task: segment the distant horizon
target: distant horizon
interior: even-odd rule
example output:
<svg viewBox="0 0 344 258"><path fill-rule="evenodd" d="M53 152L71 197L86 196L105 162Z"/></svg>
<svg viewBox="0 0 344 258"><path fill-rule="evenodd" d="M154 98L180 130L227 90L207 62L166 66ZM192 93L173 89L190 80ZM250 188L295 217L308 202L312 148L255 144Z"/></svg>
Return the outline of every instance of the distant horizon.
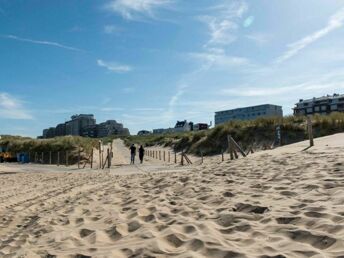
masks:
<svg viewBox="0 0 344 258"><path fill-rule="evenodd" d="M262 104L282 105L284 116L291 115L293 106L301 99L344 93L344 55L342 49L344 42L344 2L337 0L292 0L288 1L208 0L189 1L171 0L86 0L81 3L77 0L63 1L36 1L0 0L0 50L2 54L0 61L0 135L18 135L34 137L41 135L44 128L56 125L69 119L69 114L92 113L98 121L115 120L128 128L132 135L139 131L171 127L178 119L205 123L214 122L214 114L218 111Z"/></svg>

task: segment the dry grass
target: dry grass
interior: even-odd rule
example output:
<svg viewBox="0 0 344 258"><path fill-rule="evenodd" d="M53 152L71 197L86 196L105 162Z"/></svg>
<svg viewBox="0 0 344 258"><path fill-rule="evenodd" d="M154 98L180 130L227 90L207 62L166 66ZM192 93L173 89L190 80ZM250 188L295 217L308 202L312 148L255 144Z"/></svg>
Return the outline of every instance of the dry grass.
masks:
<svg viewBox="0 0 344 258"><path fill-rule="evenodd" d="M301 141L307 138L306 125L306 117L302 116L288 116L281 118L275 117L259 118L255 120L245 121L234 121L220 125L210 130L198 132L190 132L174 134L139 136L134 136L124 137L126 144L137 143L149 146L155 145L172 146L176 151L184 150L190 153L199 154L203 151L203 154L218 154L223 150L227 149L227 135L231 135L245 150L252 147L255 149L261 149L273 144L276 138L276 127L280 125L282 140L282 144L289 144ZM316 115L312 117L315 137L324 136L344 131L344 113L333 113L329 115Z"/></svg>

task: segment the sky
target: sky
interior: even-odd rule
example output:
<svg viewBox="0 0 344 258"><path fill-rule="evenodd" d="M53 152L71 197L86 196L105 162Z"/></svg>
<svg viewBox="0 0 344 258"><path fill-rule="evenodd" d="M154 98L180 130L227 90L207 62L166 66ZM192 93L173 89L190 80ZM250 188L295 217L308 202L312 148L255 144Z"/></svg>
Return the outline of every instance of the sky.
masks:
<svg viewBox="0 0 344 258"><path fill-rule="evenodd" d="M22 135L35 137L42 134L42 130L68 120L72 114L93 113L98 123L112 118L124 124L134 135L138 130L173 127L176 121L186 119L196 123L213 121L215 111L267 103L281 105L285 115L292 114L292 109L297 100L337 93L344 93L344 2L340 0L107 0L70 0L66 1L50 0L0 0L0 134Z"/></svg>

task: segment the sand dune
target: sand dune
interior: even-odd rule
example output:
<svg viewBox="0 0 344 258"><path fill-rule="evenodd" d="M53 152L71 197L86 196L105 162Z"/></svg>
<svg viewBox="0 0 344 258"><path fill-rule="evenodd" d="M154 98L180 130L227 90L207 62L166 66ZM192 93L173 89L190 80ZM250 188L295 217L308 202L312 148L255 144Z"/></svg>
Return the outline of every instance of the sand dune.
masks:
<svg viewBox="0 0 344 258"><path fill-rule="evenodd" d="M145 172L127 175L116 175L116 169L109 171L84 171L16 172L15 167L0 165L0 257L207 257L344 257L344 133L316 140L316 147L302 152L307 143L301 143L255 154L247 158L221 163L217 161L191 167L184 171L166 173L150 172L148 164ZM18 167L17 171L22 171L22 167Z"/></svg>

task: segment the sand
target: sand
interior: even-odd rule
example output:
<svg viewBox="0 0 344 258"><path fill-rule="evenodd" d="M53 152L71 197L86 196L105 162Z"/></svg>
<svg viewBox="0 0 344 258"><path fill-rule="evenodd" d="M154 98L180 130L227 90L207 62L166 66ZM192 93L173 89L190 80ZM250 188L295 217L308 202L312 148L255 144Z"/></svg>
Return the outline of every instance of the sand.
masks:
<svg viewBox="0 0 344 258"><path fill-rule="evenodd" d="M126 162L128 156L124 153L120 163L105 171L91 170L79 171L73 168L31 165L0 165L0 257L208 257L344 257L344 133L315 140L316 147L302 151L309 143L303 142L269 151L265 151L234 161L218 162L218 157L214 157L212 162L188 167L160 164L147 158L144 165L129 166ZM124 151L116 142L115 157Z"/></svg>

